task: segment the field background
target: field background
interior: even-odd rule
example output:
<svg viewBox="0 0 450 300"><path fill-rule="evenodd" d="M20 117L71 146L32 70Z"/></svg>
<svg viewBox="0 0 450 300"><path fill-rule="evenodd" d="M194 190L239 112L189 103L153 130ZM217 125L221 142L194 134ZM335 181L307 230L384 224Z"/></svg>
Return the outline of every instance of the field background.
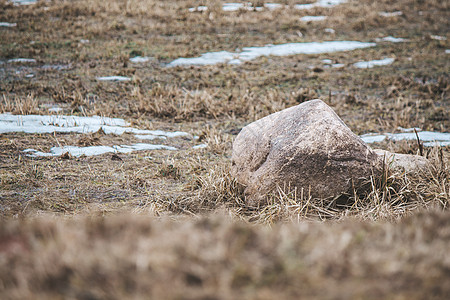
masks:
<svg viewBox="0 0 450 300"><path fill-rule="evenodd" d="M372 132L398 132L398 127L450 132L449 68L449 2L426 0L375 1L355 0L330 8L221 12L221 1L79 0L75 1L41 1L31 6L16 6L0 0L0 22L18 23L16 27L0 28L0 59L35 58L36 64L0 64L0 113L49 115L49 107L57 105L64 115L119 117L142 129L182 130L200 139L173 138L163 143L182 149L176 152L163 150L87 157L30 158L21 151L30 147L44 152L57 145L114 145L141 142L132 135L0 133L0 297L6 299L120 299L134 297L138 299L271 299L275 297L335 299L444 299L450 294L449 147L431 147L424 152L433 165L428 171L408 175L390 172L372 180L369 194L348 196L348 206L329 199L311 199L284 188L269 196L269 206L248 208L238 186L229 173L232 141L243 126L264 116L317 97L329 104L357 135ZM370 42L389 35L409 39L401 43L378 42L376 47L328 54L261 57L238 66L228 64L167 68L166 64L179 57L194 57L206 52L282 43L339 40ZM381 142L372 147L403 153L419 154L417 141ZM353 62L395 57L395 63L370 69L354 69ZM114 75L129 76L129 82L99 82L96 77ZM326 21L305 23L298 20L304 15L327 15ZM344 64L344 69L325 68L322 59ZM147 63L133 63L128 60L138 55L152 58ZM189 13L188 8L204 4L210 11ZM402 10L402 16L385 18L378 13ZM191 149L195 143L207 143L206 149ZM309 1L278 1L290 5Z"/></svg>

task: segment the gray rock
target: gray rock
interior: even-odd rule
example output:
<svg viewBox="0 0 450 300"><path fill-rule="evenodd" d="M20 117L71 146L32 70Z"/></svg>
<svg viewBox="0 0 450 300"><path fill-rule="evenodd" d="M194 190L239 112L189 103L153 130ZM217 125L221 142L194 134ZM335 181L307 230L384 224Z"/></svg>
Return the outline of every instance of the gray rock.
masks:
<svg viewBox="0 0 450 300"><path fill-rule="evenodd" d="M244 186L249 205L264 204L267 195L275 190L278 186L283 187L288 185L292 188L297 188L298 195L302 188L306 195L310 192L312 196L324 198L335 197L352 190L352 184L357 189L362 187L362 182L371 176L380 174L383 159L375 153L357 136L349 129L331 108L318 98L267 116L244 127L234 141L232 159L232 174L240 184Z"/></svg>
<svg viewBox="0 0 450 300"><path fill-rule="evenodd" d="M411 173L415 173L427 170L431 165L428 159L422 156L405 154L392 153L388 151L379 149L375 149L374 152L378 154L380 157L385 158L386 165L388 165L391 170L400 172Z"/></svg>

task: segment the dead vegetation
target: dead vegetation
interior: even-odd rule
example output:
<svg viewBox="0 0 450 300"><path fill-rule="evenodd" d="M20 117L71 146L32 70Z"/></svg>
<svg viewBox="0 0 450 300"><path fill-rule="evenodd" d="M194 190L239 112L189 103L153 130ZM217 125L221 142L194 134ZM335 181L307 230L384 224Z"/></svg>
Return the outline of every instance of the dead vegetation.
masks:
<svg viewBox="0 0 450 300"><path fill-rule="evenodd" d="M428 212L405 218L398 222L364 223L349 219L343 222L278 224L269 230L260 226L253 226L220 214L206 218L184 218L174 222L166 218L156 218L148 216L125 215L107 218L80 218L66 219L40 218L2 222L0 229L0 280L7 289L1 295L7 299L46 299L68 297L87 299L151 298L184 299L296 299L300 298L335 299L337 295L350 299L374 299L398 297L412 299L444 299L450 291L448 284L449 213Z"/></svg>
<svg viewBox="0 0 450 300"><path fill-rule="evenodd" d="M15 97L12 99L3 94L3 98L0 104L0 113L10 113L24 115L32 114L37 113L39 109L38 106L38 100L31 94L27 95L25 98Z"/></svg>
<svg viewBox="0 0 450 300"><path fill-rule="evenodd" d="M50 108L61 108L60 114L87 116L96 115L123 118L139 129L183 130L199 138L159 140L183 150L142 152L84 157L29 158L21 151L30 148L48 152L51 147L70 145L117 145L141 142L132 135L80 134L0 134L0 298L10 299L87 298L92 299L155 298L178 299L270 299L276 298L350 299L373 298L444 299L448 292L449 195L449 147L426 148L423 154L431 160L431 169L417 174L392 173L387 167L381 178L369 178L367 193L351 193L335 199L313 199L307 191L291 190L288 184L269 197L268 206L248 207L241 188L229 174L232 142L243 126L266 115L317 97L327 102L356 134L399 131L398 127L449 132L450 122L448 39L448 3L444 1L380 1L354 0L331 9L222 12L221 1L166 1L142 0L116 1L76 0L40 1L35 5L17 7L0 0L0 21L18 23L14 28L0 28L0 113L27 114L51 114ZM410 39L404 43L378 43L375 48L326 54L260 58L237 66L225 65L166 68L167 63L178 57L193 57L209 51L235 51L243 47L294 42L337 40L371 41L389 35ZM417 141L382 142L373 146L398 153L420 154ZM394 57L394 64L368 70L352 68L354 62ZM133 79L127 82L99 82L97 76L123 75ZM300 23L299 18L306 15L328 15L326 22ZM35 64L6 62L17 57L37 59ZM149 56L149 61L140 65L129 61L131 56ZM328 68L321 60L326 59L345 65L340 69ZM187 8L206 4L210 11L189 13ZM382 11L402 11L403 15L387 18L378 15ZM289 5L312 1L277 1ZM193 145L206 144L205 149L192 149Z"/></svg>

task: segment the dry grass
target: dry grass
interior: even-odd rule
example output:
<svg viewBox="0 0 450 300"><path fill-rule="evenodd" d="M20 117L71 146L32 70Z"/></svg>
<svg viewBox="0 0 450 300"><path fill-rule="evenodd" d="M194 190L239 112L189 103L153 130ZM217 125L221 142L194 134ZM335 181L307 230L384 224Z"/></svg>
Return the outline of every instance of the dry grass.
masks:
<svg viewBox="0 0 450 300"><path fill-rule="evenodd" d="M138 86L134 89L132 95L136 100L131 102L135 104L136 108L129 107L132 112L136 111L141 114L177 121L183 121L194 120L200 118L221 119L225 118L232 119L244 117L250 120L255 120L269 114L286 108L304 101L314 99L308 89L301 89L297 91L289 93L282 92L278 89L271 89L266 91L262 94L258 94L249 90L243 90L234 88L231 84L227 86L224 92L223 88L206 89L190 91L182 87L170 86L163 87L159 84L143 94Z"/></svg>
<svg viewBox="0 0 450 300"><path fill-rule="evenodd" d="M213 210L219 207L228 207L237 216L253 222L272 224L280 221L317 220L343 219L351 216L367 220L389 220L394 221L423 209L436 209L445 210L449 208L450 189L448 160L443 158L442 149L435 148L428 156L432 163L429 169L415 174L408 174L391 171L387 166L380 178L370 178L367 183L368 187L367 191L363 194L355 192L349 195L342 195L333 199L316 199L311 197L309 191L303 190L290 189L289 185L278 188L274 194L268 195L268 204L261 207L248 207L242 192L243 190L230 175L229 165L224 165L213 167L208 174L196 178L192 185L197 192L196 196L191 199L181 199L179 204L184 206L184 211L190 211L194 214L206 210Z"/></svg>
<svg viewBox="0 0 450 300"><path fill-rule="evenodd" d="M310 99L321 98L335 110L356 134L397 131L399 126L449 132L450 121L448 40L433 40L430 35L449 36L448 2L435 0L353 1L331 9L221 12L220 1L162 1L150 0L106 1L89 0L40 2L36 5L18 7L0 0L0 21L17 23L17 27L0 29L0 61L20 57L37 59L35 64L0 64L0 113L29 114L49 114L49 108L58 105L64 114L120 117L143 129L183 130L199 137L197 141L180 138L157 141L183 150L174 152L160 151L90 157L29 158L22 151L28 147L47 152L51 147L69 145L116 145L143 142L130 135L28 134L16 133L0 134L0 299L42 298L121 299L125 298L214 299L271 299L276 298L359 299L444 299L448 295L449 199L449 147L428 149L423 154L431 159L431 168L419 174L392 173L386 168L381 178L368 179L368 192L345 195L332 199L313 199L307 191L291 190L287 184L268 197L268 206L248 207L240 187L230 175L231 146L236 134L249 122ZM270 44L333 40L358 40L366 42L389 35L410 39L407 43L379 43L375 48L327 54L262 57L238 66L228 65L166 68L166 64L177 57L192 57L207 52ZM376 143L378 148L401 153L420 153L416 141ZM365 70L352 68L353 62L393 57L393 65ZM96 76L125 75L133 80L119 83L99 82ZM303 15L328 15L326 22L303 23L298 20ZM139 55L152 57L146 64L133 64L128 58ZM385 19L377 12L401 10L404 15ZM325 68L323 58L346 65L341 69ZM188 13L187 8L207 4L209 12ZM193 150L192 145L206 143L208 148ZM311 1L278 1L290 5ZM335 34L326 33L324 28L334 28Z"/></svg>
<svg viewBox="0 0 450 300"><path fill-rule="evenodd" d="M376 223L348 220L344 222L281 224L270 229L260 226L252 226L220 214L206 218L173 220L139 215L127 215L103 218L77 218L65 220L43 217L2 223L0 227L0 270L1 294L3 299L59 299L66 298L89 299L154 299L290 299L306 298L319 299L335 299L339 297L347 299L386 299L397 298L420 299L445 299L450 291L448 282L450 227L448 213L420 213L397 222Z"/></svg>
<svg viewBox="0 0 450 300"><path fill-rule="evenodd" d="M37 113L39 109L38 106L38 100L31 94L23 98L16 97L13 99L11 99L4 94L2 101L0 104L0 113L7 113L7 112L15 114L26 115L30 114Z"/></svg>

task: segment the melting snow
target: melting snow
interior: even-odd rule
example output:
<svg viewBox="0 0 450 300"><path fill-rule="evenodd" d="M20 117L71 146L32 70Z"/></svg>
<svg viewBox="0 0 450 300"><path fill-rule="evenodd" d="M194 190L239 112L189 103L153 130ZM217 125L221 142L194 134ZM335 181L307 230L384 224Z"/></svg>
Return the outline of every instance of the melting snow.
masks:
<svg viewBox="0 0 450 300"><path fill-rule="evenodd" d="M200 149L207 148L207 144L198 144L200 145L196 145L191 148L195 149Z"/></svg>
<svg viewBox="0 0 450 300"><path fill-rule="evenodd" d="M397 126L397 129L403 132L414 132L415 129L418 132L422 131L422 129L417 127L411 128L404 128L399 126L398 128Z"/></svg>
<svg viewBox="0 0 450 300"><path fill-rule="evenodd" d="M337 64L332 64L331 67L334 68L341 68L345 67L345 64L339 63L335 63Z"/></svg>
<svg viewBox="0 0 450 300"><path fill-rule="evenodd" d="M248 3L224 3L221 10L230 12L231 11L237 11L242 9L247 10L253 11L254 10L258 11L262 11L264 7L253 7L252 3L250 2L246 2ZM197 7L188 8L189 12L196 12L207 11L209 7L205 6L199 6ZM274 7L275 4L270 4L269 7Z"/></svg>
<svg viewBox="0 0 450 300"><path fill-rule="evenodd" d="M212 52L203 54L199 57L193 58L178 58L167 65L170 67L181 65L212 65L229 61L233 60L236 64L239 54L237 52L236 54L226 51L222 51L218 52Z"/></svg>
<svg viewBox="0 0 450 300"><path fill-rule="evenodd" d="M0 133L16 132L33 133L48 133L61 132L66 133L70 132L81 133L91 133L96 132L101 129L107 134L115 134L120 135L124 133L130 133L135 134L136 138L153 140L157 138L164 139L177 137L190 136L188 133L179 131L171 132L160 130L144 130L128 127L124 119L116 118L111 118L95 116L94 117L27 115L22 115L0 114ZM79 147L73 146L53 147L49 153L42 152L32 149L23 150L30 156L59 156L67 152L74 156L87 155L97 155L110 152L119 153L128 153L134 151L163 149L170 150L177 150L177 148L163 145L158 145L138 143L133 145L107 146L101 146Z"/></svg>
<svg viewBox="0 0 450 300"><path fill-rule="evenodd" d="M445 52L446 54L450 54L450 49L446 49Z"/></svg>
<svg viewBox="0 0 450 300"><path fill-rule="evenodd" d="M143 63L148 61L151 59L148 57L135 56L137 57L130 58L130 61L134 63Z"/></svg>
<svg viewBox="0 0 450 300"><path fill-rule="evenodd" d="M251 2L247 3L224 3L222 9L224 11L237 11L241 9L250 10L255 10L259 11L263 10L263 7L253 7Z"/></svg>
<svg viewBox="0 0 450 300"><path fill-rule="evenodd" d="M15 6L24 5L29 5L37 3L37 0L11 0L9 1L15 5Z"/></svg>
<svg viewBox="0 0 450 300"><path fill-rule="evenodd" d="M428 147L433 147L438 145L439 146L443 147L450 146L450 141L443 141L439 142L437 141L435 142L429 142L423 143L423 146Z"/></svg>
<svg viewBox="0 0 450 300"><path fill-rule="evenodd" d="M71 132L80 133L90 133L97 132L100 128L107 134L115 134L120 135L124 133L129 133L137 135L150 135L169 138L185 136L189 136L189 133L177 131L170 132L159 130L143 130L129 127L125 120L118 118L111 118L95 116L91 117L43 115L22 115L0 114L0 133L16 132L33 133L52 133L56 132L67 133Z"/></svg>
<svg viewBox="0 0 450 300"><path fill-rule="evenodd" d="M404 129L404 131L409 131L407 132L392 134L394 133L377 134L367 134L360 136L363 141L367 143L381 142L386 139L394 141L407 140L416 140L417 138L415 132L409 132L414 129ZM423 146L433 146L436 144L443 146L448 146L450 143L450 133L445 133L425 131L418 132L419 140L426 142Z"/></svg>
<svg viewBox="0 0 450 300"><path fill-rule="evenodd" d="M277 3L265 3L262 8L261 6L254 7L251 2L245 3L224 3L221 10L230 12L231 11L237 11L242 9L252 11L261 11L265 8L270 10L274 10L283 8L287 8L290 6ZM332 7L348 1L346 0L318 0L317 2L309 4L300 4L294 5L294 8L300 10L311 9L317 7ZM188 8L189 12L199 12L208 10L208 6L200 6L196 7Z"/></svg>
<svg viewBox="0 0 450 300"><path fill-rule="evenodd" d="M206 6L199 6L197 7L189 8L189 12L205 11L209 10L208 9L208 7Z"/></svg>
<svg viewBox="0 0 450 300"><path fill-rule="evenodd" d="M331 7L347 2L347 0L319 0L319 1L309 4L300 4L294 5L294 8L297 9L303 10L307 9L311 9L317 7L324 7L326 8Z"/></svg>
<svg viewBox="0 0 450 300"><path fill-rule="evenodd" d="M400 38L396 38L392 36L388 36L386 37L374 39L378 42L391 42L395 43L404 42L408 41L408 39Z"/></svg>
<svg viewBox="0 0 450 300"><path fill-rule="evenodd" d="M332 34L336 33L335 32L335 30L331 28L326 28L325 27L324 32Z"/></svg>
<svg viewBox="0 0 450 300"><path fill-rule="evenodd" d="M366 134L359 137L366 143L382 142L382 141L386 139L386 135L378 135Z"/></svg>
<svg viewBox="0 0 450 300"><path fill-rule="evenodd" d="M246 8L248 9L251 7L247 4L241 3L224 3L222 9L224 11L236 11L240 9Z"/></svg>
<svg viewBox="0 0 450 300"><path fill-rule="evenodd" d="M365 61L359 62L352 64L357 68L372 68L375 66L380 66L392 64L395 60L394 58L387 58L379 60Z"/></svg>
<svg viewBox="0 0 450 300"><path fill-rule="evenodd" d="M173 132L169 132L160 130L139 130L141 131L145 131L145 134L138 134L137 133L136 138L143 139L153 139L152 136L155 136L159 138L163 137L172 138L178 137L189 136L189 134L185 132L177 131Z"/></svg>
<svg viewBox="0 0 450 300"><path fill-rule="evenodd" d="M422 132L418 132L418 133L420 140L429 142L434 141L450 141L450 133L431 132L429 131L420 131ZM396 141L403 140L412 140L417 139L416 134L413 132L407 132L403 133L391 134L388 135L389 139Z"/></svg>
<svg viewBox="0 0 450 300"><path fill-rule="evenodd" d="M26 156L37 157L47 157L60 156L65 153L69 153L71 155L76 157L84 155L89 156L99 155L107 153L129 153L134 151L157 150L178 150L177 148L164 145L159 145L139 143L131 145L109 146L96 146L80 147L74 146L54 147L50 149L50 153L38 151L34 149L27 149L22 151L28 154Z"/></svg>
<svg viewBox="0 0 450 300"><path fill-rule="evenodd" d="M392 17L399 16L403 15L403 12L401 11L395 11L393 12L379 12L379 15L383 17Z"/></svg>
<svg viewBox="0 0 450 300"><path fill-rule="evenodd" d="M269 45L261 47L244 47L242 52L233 53L226 51L204 53L200 57L188 58L179 58L166 65L169 67L184 65L212 65L220 63L230 63L237 64L243 61L247 61L255 59L261 56L267 56L271 55L278 56L285 56L299 54L315 54L336 52L341 51L345 51L376 46L376 43L366 43L355 41L330 41L328 42L293 43L276 45Z"/></svg>
<svg viewBox="0 0 450 300"><path fill-rule="evenodd" d="M102 81L128 81L132 80L128 77L122 76L108 76L104 77L97 77L97 80Z"/></svg>
<svg viewBox="0 0 450 300"><path fill-rule="evenodd" d="M141 139L147 140L162 139L166 139L166 137L164 136L160 136L149 134L145 135L135 135L136 138Z"/></svg>
<svg viewBox="0 0 450 300"><path fill-rule="evenodd" d="M277 3L266 3L265 2L264 7L270 10L274 10L284 8L282 7L286 7L287 6Z"/></svg>
<svg viewBox="0 0 450 300"><path fill-rule="evenodd" d="M430 35L430 38L436 40L447 40L447 38L443 36L434 35Z"/></svg>
<svg viewBox="0 0 450 300"><path fill-rule="evenodd" d="M1 22L0 23L0 27L16 27L17 25L17 23Z"/></svg>
<svg viewBox="0 0 450 300"><path fill-rule="evenodd" d="M345 64L337 63L333 64L333 61L330 59L324 59L323 58L322 63L324 63L324 68L331 68L329 67L336 68L341 68L345 67Z"/></svg>
<svg viewBox="0 0 450 300"><path fill-rule="evenodd" d="M13 59L10 59L6 62L11 63L36 63L36 60L35 59L23 58L17 58Z"/></svg>
<svg viewBox="0 0 450 300"><path fill-rule="evenodd" d="M322 21L326 19L328 17L326 16L304 16L300 18L300 21L306 22L317 21Z"/></svg>

